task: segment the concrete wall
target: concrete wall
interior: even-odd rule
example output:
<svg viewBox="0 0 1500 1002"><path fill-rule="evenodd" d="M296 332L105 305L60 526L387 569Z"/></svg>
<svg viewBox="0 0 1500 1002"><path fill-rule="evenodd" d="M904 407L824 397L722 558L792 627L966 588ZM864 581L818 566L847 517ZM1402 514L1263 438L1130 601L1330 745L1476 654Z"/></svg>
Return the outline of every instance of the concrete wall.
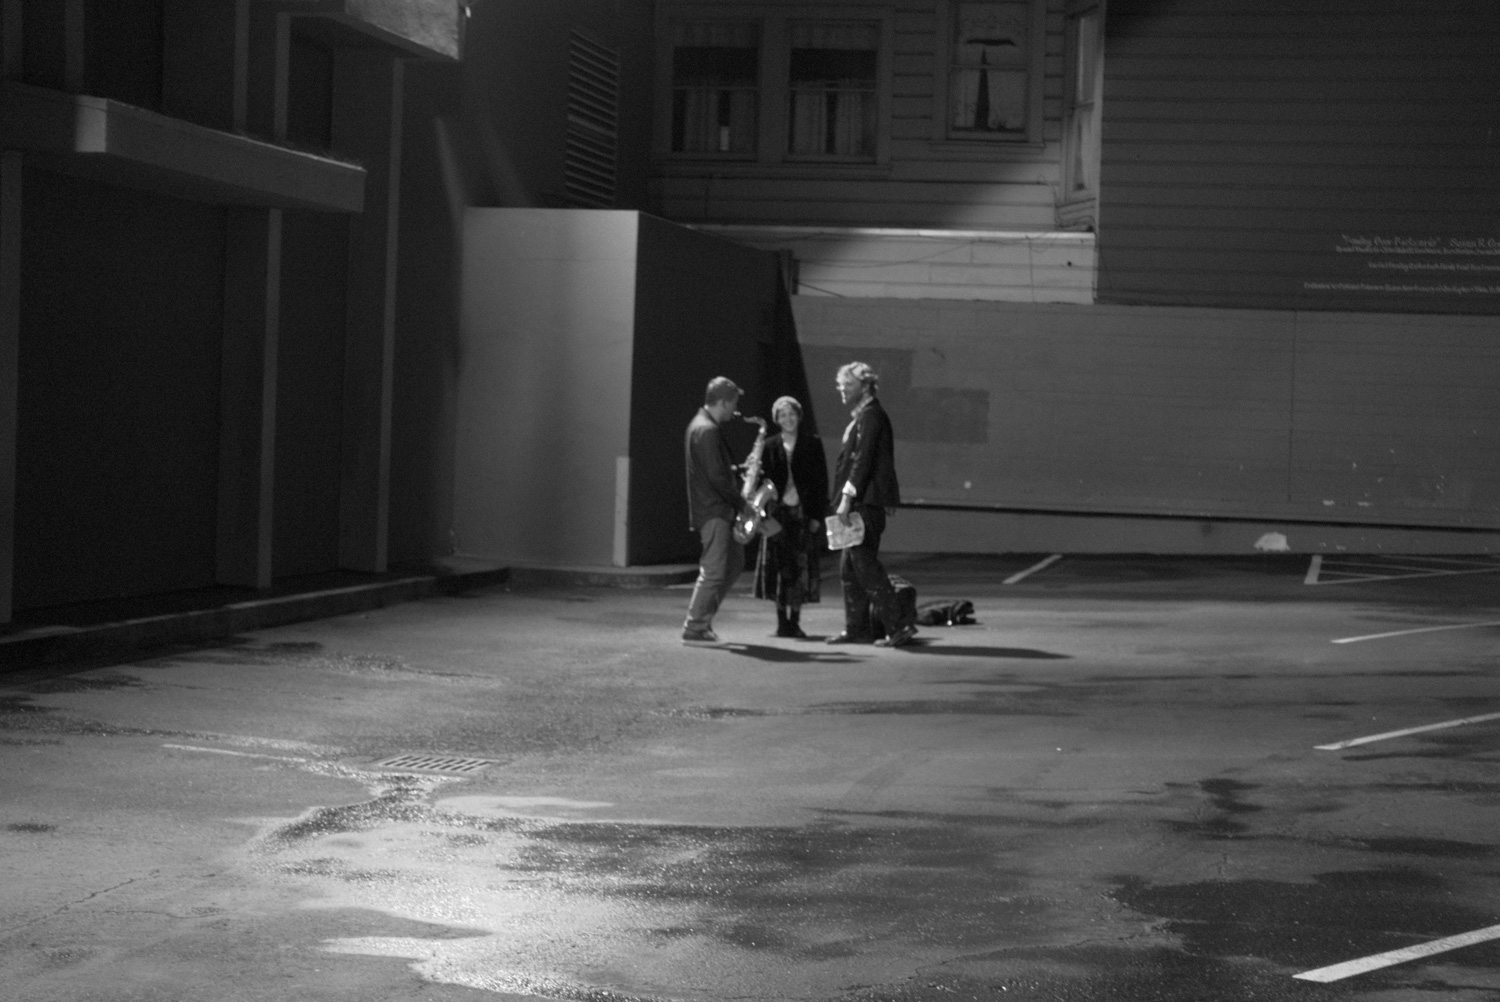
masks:
<svg viewBox="0 0 1500 1002"><path fill-rule="evenodd" d="M638 220L633 212L502 209L470 209L465 219L461 362L458 378L453 527L457 554L513 562L609 565L615 557L616 460L628 456Z"/></svg>
<svg viewBox="0 0 1500 1002"><path fill-rule="evenodd" d="M833 409L830 374L841 361L861 357L883 371L882 396L895 421L903 496L909 503L1066 514L1467 529L1500 529L1500 400L1490 378L1500 360L1500 323L1490 318L859 300L796 297L798 329L816 404ZM975 532L971 519L940 548L969 549L962 537ZM839 428L822 428L832 450Z"/></svg>
<svg viewBox="0 0 1500 1002"><path fill-rule="evenodd" d="M1014 553L1018 554L1139 553L1210 555L1245 555L1266 552L1310 554L1500 554L1500 532L1464 531L1249 519L1206 519L941 509L926 507L895 510L882 541L882 551L906 553Z"/></svg>
<svg viewBox="0 0 1500 1002"><path fill-rule="evenodd" d="M693 560L700 544L688 528L683 461L683 433L713 375L728 375L745 390L742 411L765 415L776 396L796 389L795 343L787 326L778 324L778 267L776 257L632 212L599 210L470 209L465 232L461 362L458 379L453 533L461 556L520 563L619 565ZM726 429L737 460L749 452L755 433L748 423L732 422Z"/></svg>

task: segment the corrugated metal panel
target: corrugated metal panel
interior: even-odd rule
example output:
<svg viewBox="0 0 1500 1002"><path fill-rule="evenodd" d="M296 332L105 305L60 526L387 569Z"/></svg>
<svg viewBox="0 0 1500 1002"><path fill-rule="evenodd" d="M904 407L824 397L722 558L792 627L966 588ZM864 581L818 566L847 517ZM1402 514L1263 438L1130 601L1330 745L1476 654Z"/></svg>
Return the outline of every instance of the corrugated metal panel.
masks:
<svg viewBox="0 0 1500 1002"><path fill-rule="evenodd" d="M599 208L612 206L615 202L618 144L619 57L615 50L577 31L571 37L569 69L568 110L564 164L564 183L569 200L574 206Z"/></svg>
<svg viewBox="0 0 1500 1002"><path fill-rule="evenodd" d="M1170 6L1142 0L1112 0L1108 7L1100 209L1100 300L1106 302L1404 312L1500 313L1500 139L1495 135L1500 112L1500 4L1444 0L1392 0L1355 6L1335 0L1296 1L1180 0Z"/></svg>

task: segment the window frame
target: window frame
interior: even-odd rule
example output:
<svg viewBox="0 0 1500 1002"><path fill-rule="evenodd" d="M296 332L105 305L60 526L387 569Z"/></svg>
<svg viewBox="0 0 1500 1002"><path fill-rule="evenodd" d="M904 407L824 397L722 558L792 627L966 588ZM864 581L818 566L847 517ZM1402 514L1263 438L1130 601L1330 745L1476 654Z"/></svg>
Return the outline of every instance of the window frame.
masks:
<svg viewBox="0 0 1500 1002"><path fill-rule="evenodd" d="M1102 146L1102 112L1105 47L1105 0L1073 0L1065 6L1063 26L1064 48L1064 75L1061 146L1062 204L1087 203L1098 199L1098 176ZM1093 55L1094 63L1093 92L1087 103L1094 125L1092 148L1079 150L1073 127L1078 106L1076 83L1081 66L1080 40L1074 32L1075 25L1082 17L1093 15L1098 19L1096 49ZM1092 183L1080 187L1076 185L1075 161L1080 154L1091 161L1084 174L1092 174Z"/></svg>
<svg viewBox="0 0 1500 1002"><path fill-rule="evenodd" d="M796 89L792 80L789 65L785 80L784 112L787 117L784 141L785 145L784 158L785 162L810 163L866 164L879 162L882 131L886 116L882 114L890 105L882 96L882 79L889 75L881 72L886 63L883 53L887 24L875 18L848 16L837 18L810 17L800 13L787 17L785 24L788 29L795 23L826 24L870 24L876 27L876 44L874 49L876 61L873 91L875 106L874 149L868 154L855 155L819 153L797 153L792 150L792 97ZM789 64L792 51L791 38L792 32L787 30L785 48Z"/></svg>
<svg viewBox="0 0 1500 1002"><path fill-rule="evenodd" d="M759 167L797 167L835 172L890 164L895 10L891 5L829 6L822 5L661 3L656 10L656 107L653 144L656 161L663 166L715 166L733 174ZM873 156L842 156L834 154L792 154L790 130L791 105L790 52L793 22L865 22L878 26L875 150ZM677 26L693 22L757 23L760 37L757 141L754 155L745 156L672 150L672 72Z"/></svg>
<svg viewBox="0 0 1500 1002"><path fill-rule="evenodd" d="M938 0L935 40L938 51L935 58L933 140L948 146L976 148L1043 148L1045 140L1045 72L1048 0L1023 0L1029 5L1028 35L1026 126L1023 133L990 135L956 130L951 126L952 106L952 76L955 69L954 36L958 21L956 9L960 3L979 2L984 0Z"/></svg>
<svg viewBox="0 0 1500 1002"><path fill-rule="evenodd" d="M658 106L663 113L656 115L659 149L675 159L716 163L744 163L757 161L764 138L764 97L766 73L765 60L766 39L765 27L760 18L746 14L737 16L727 8L722 10L722 17L717 11L677 18L668 25L666 35L658 35ZM754 26L759 42L756 50L757 70L754 92L756 103L752 150L748 152L702 150L678 151L671 149L675 119L675 98L676 82L673 75L677 47L675 41L677 27L684 23L750 24Z"/></svg>

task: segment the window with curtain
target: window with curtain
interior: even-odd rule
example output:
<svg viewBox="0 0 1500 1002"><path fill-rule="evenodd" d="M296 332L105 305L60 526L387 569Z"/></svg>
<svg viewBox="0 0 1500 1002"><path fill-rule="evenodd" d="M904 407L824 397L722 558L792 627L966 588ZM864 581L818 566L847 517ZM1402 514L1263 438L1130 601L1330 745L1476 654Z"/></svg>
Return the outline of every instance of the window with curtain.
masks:
<svg viewBox="0 0 1500 1002"><path fill-rule="evenodd" d="M877 64L880 32L878 22L793 22L789 25L790 63L789 151L792 155L866 159L875 157L878 116Z"/></svg>
<svg viewBox="0 0 1500 1002"><path fill-rule="evenodd" d="M1025 138L1028 134L1032 59L1029 0L1011 0L1007 2L961 2L953 4L953 33L950 63L949 134L956 138Z"/></svg>
<svg viewBox="0 0 1500 1002"><path fill-rule="evenodd" d="M672 112L671 149L675 152L746 157L755 155L758 114L758 94L760 63L760 31L755 23L684 23L677 26L672 59Z"/></svg>
<svg viewBox="0 0 1500 1002"><path fill-rule="evenodd" d="M1099 133L1102 49L1102 18L1098 7L1067 17L1068 88L1065 97L1064 120L1064 177L1068 197L1084 197L1097 194L1097 177L1099 158Z"/></svg>

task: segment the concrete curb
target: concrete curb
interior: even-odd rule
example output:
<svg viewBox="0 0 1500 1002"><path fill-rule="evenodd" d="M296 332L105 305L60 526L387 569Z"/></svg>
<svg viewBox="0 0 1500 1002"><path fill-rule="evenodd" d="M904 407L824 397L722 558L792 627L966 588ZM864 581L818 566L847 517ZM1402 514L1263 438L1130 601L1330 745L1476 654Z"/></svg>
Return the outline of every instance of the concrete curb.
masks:
<svg viewBox="0 0 1500 1002"><path fill-rule="evenodd" d="M690 582L696 577L697 565L670 565L626 568L537 566L497 567L466 562L443 573L417 575L378 582L243 601L205 609L141 617L84 626L42 626L0 637L0 674L49 665L137 659L174 647L208 644L244 632L304 621L334 617L435 596L457 594L473 589L505 585L524 587L581 587L650 588Z"/></svg>
<svg viewBox="0 0 1500 1002"><path fill-rule="evenodd" d="M699 572L696 564L625 567L553 566L541 565L513 565L510 569L510 583L519 587L556 587L560 586L611 587L630 589L654 588L693 582Z"/></svg>
<svg viewBox="0 0 1500 1002"><path fill-rule="evenodd" d="M508 583L508 567L447 575L421 575L372 583L237 602L213 608L129 619L86 626L37 627L0 638L0 673L43 665L139 657L174 646L208 643L246 631L348 614L429 597Z"/></svg>

